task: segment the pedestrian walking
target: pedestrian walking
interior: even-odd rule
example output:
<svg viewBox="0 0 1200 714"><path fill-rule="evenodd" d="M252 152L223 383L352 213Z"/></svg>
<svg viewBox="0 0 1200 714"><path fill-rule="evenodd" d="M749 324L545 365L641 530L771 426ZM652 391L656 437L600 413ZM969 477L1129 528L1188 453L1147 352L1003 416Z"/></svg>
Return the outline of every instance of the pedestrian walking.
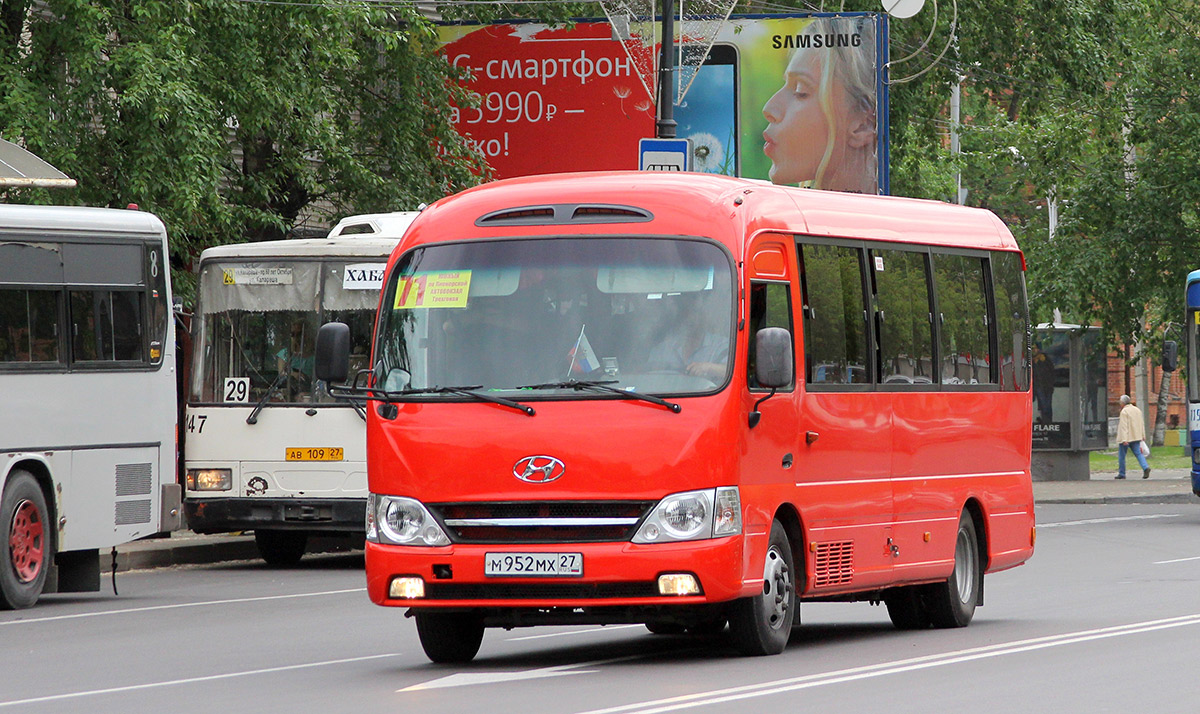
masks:
<svg viewBox="0 0 1200 714"><path fill-rule="evenodd" d="M1126 449L1131 449L1143 470L1143 479L1149 478L1150 470L1143 449L1145 433L1143 417L1141 410L1133 404L1131 398L1127 395L1121 395L1120 400L1122 407L1120 412L1117 432L1118 450L1118 474L1115 479L1125 479L1125 455Z"/></svg>

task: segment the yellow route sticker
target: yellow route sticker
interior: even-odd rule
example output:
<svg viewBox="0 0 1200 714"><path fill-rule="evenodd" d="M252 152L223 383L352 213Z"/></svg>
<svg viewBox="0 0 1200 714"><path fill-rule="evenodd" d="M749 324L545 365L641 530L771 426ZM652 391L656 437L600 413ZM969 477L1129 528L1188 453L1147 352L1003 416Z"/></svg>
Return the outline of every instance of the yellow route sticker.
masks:
<svg viewBox="0 0 1200 714"><path fill-rule="evenodd" d="M450 271L419 273L407 278L401 278L397 286L394 309L435 308L466 308L472 272L466 271Z"/></svg>

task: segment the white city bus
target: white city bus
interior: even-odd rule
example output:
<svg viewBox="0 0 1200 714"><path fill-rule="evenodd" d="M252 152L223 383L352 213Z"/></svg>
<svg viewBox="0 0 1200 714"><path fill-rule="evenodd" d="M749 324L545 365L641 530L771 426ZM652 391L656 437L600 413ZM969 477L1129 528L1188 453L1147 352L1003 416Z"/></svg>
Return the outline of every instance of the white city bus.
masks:
<svg viewBox="0 0 1200 714"><path fill-rule="evenodd" d="M313 379L313 352L318 325L335 319L351 327L353 368L365 368L386 261L416 212L350 216L334 227L327 238L274 241L216 247L203 251L199 264L198 303L192 326L193 354L183 444L186 473L184 504L187 526L198 533L253 531L260 555L271 565L291 565L303 557L310 535L364 537L366 492L364 405L330 398L325 384Z"/></svg>
<svg viewBox="0 0 1200 714"><path fill-rule="evenodd" d="M180 488L176 481L176 371L166 235L162 221L145 212L96 208L0 205L0 528L8 546L0 551L0 608L31 607L43 592L98 591L101 550L180 527Z"/></svg>

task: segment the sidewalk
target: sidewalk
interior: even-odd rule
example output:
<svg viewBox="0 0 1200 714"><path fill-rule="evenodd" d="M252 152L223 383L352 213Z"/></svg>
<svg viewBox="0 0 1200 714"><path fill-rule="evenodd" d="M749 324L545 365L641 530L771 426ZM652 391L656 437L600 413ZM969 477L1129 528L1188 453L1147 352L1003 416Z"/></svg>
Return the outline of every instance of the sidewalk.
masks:
<svg viewBox="0 0 1200 714"><path fill-rule="evenodd" d="M1153 470L1149 479L1142 479L1135 468L1133 479L1115 480L1115 472L1092 472L1090 480L1034 482L1033 487L1036 504L1110 504L1129 503L1152 504L1179 503L1200 503L1200 498L1192 493L1189 471L1183 470ZM189 531L178 531L167 537L141 540L117 547L117 572L174 566L245 560L261 563L252 534L202 535ZM346 551L345 541L314 539L309 545L309 553ZM102 552L101 567L103 573L111 572L111 552Z"/></svg>
<svg viewBox="0 0 1200 714"><path fill-rule="evenodd" d="M1200 503L1200 497L1195 496L1192 491L1189 471L1182 469L1151 470L1150 479L1142 479L1140 469L1135 468L1127 472L1127 480L1115 480L1116 472L1092 472L1090 481L1049 481L1033 483L1036 504L1051 503L1100 504L1129 503Z"/></svg>

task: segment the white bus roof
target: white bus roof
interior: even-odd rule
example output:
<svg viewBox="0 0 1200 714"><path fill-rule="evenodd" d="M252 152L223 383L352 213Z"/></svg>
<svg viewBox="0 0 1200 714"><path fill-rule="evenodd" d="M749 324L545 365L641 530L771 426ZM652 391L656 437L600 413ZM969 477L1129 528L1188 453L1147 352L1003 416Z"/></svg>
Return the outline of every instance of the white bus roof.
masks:
<svg viewBox="0 0 1200 714"><path fill-rule="evenodd" d="M407 228L419 213L414 211L379 214L367 214L347 217L338 223L325 238L307 239L295 239L224 245L205 249L200 256L200 262L227 259L342 256L388 256L397 244Z"/></svg>
<svg viewBox="0 0 1200 714"><path fill-rule="evenodd" d="M162 222L153 214L136 210L70 206L55 206L0 204L0 237L6 232L22 233L47 231L66 234L78 232L94 236L98 232L140 233L159 236L166 232Z"/></svg>

